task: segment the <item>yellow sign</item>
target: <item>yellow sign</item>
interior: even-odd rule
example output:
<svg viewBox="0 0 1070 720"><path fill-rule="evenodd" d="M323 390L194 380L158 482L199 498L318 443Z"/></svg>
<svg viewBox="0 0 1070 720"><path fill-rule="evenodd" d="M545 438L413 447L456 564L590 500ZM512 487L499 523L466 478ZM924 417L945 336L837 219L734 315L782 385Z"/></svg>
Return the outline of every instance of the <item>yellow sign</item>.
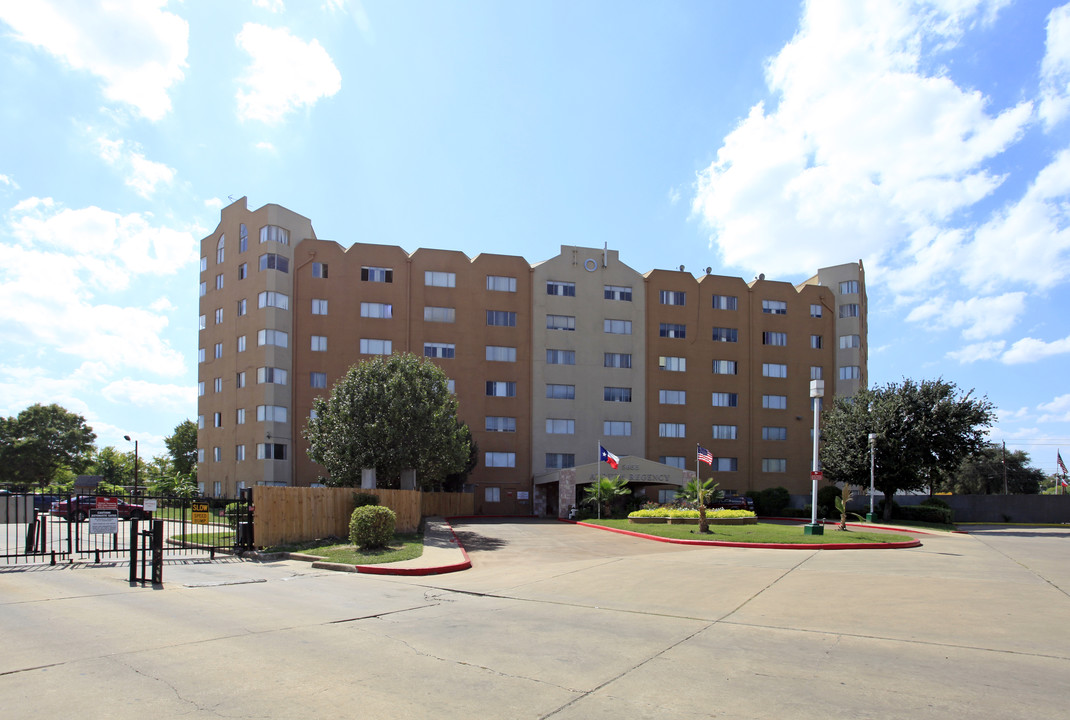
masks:
<svg viewBox="0 0 1070 720"><path fill-rule="evenodd" d="M209 524L209 504L206 502L192 502L192 524Z"/></svg>

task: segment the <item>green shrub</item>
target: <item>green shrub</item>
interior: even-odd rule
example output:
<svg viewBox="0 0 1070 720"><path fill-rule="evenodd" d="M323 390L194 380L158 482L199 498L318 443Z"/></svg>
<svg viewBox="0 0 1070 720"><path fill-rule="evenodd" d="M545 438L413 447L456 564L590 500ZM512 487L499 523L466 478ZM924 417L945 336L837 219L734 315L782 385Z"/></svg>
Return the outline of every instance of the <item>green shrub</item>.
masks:
<svg viewBox="0 0 1070 720"><path fill-rule="evenodd" d="M906 520L950 525L953 521L952 509L923 504L916 506L901 506L893 516L895 518Z"/></svg>
<svg viewBox="0 0 1070 720"><path fill-rule="evenodd" d="M367 506L375 506L380 504L380 500L378 496L371 493L356 492L352 494L356 508Z"/></svg>
<svg viewBox="0 0 1070 720"><path fill-rule="evenodd" d="M947 502L940 498L936 497L930 497L920 503L920 505L938 507L947 509L951 509L951 507Z"/></svg>
<svg viewBox="0 0 1070 720"><path fill-rule="evenodd" d="M231 529L236 529L240 520L246 515L248 504L237 502L233 502L225 505L224 512L225 519Z"/></svg>
<svg viewBox="0 0 1070 720"><path fill-rule="evenodd" d="M785 507L778 511L777 515L789 518L811 518L811 506L809 505L803 508L793 508Z"/></svg>
<svg viewBox="0 0 1070 720"><path fill-rule="evenodd" d="M396 525L396 514L389 508L376 505L365 505L354 510L351 517L349 538L351 543L363 549L379 548L388 545L393 538Z"/></svg>
<svg viewBox="0 0 1070 720"><path fill-rule="evenodd" d="M637 510L629 513L628 518L641 517L697 518L701 517L698 510L663 508ZM719 510L707 510L706 515L708 519L725 518L746 518L755 516L754 512L745 510L717 509Z"/></svg>
<svg viewBox="0 0 1070 720"><path fill-rule="evenodd" d="M760 516L775 516L779 514L790 504L790 494L786 488L780 487L767 488L755 493L751 496L755 503L755 507L756 513Z"/></svg>

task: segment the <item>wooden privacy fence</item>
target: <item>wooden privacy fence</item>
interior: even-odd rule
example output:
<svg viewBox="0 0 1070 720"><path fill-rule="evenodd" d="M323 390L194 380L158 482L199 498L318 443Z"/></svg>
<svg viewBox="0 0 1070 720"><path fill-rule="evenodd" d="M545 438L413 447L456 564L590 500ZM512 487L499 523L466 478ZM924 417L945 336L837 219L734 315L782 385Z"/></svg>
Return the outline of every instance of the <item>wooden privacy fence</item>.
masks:
<svg viewBox="0 0 1070 720"><path fill-rule="evenodd" d="M414 532L423 517L440 516L472 515L474 507L474 496L470 493L427 493L419 491L382 489L281 487L257 486L253 491L255 544L260 547L269 547L281 544L313 540L330 536L348 539L350 518L355 507L354 494L363 492L377 495L381 505L391 508L397 516L397 532Z"/></svg>

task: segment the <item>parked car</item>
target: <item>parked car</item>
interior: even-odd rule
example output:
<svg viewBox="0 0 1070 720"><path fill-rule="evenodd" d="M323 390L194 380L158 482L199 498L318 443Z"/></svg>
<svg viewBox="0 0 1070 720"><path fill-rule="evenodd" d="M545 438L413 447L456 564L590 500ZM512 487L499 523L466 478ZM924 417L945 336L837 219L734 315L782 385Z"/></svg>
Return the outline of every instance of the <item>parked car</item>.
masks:
<svg viewBox="0 0 1070 720"><path fill-rule="evenodd" d="M34 508L42 513L50 510L54 503L64 500L65 496L45 494L34 494L33 496Z"/></svg>
<svg viewBox="0 0 1070 720"><path fill-rule="evenodd" d="M726 496L721 498L711 501L709 507L713 509L747 510L754 511L754 502L750 497L744 496Z"/></svg>
<svg viewBox="0 0 1070 720"><path fill-rule="evenodd" d="M52 515L71 518L79 522L89 517L89 511L96 507L97 496L80 496L69 500L63 500L53 503L50 511ZM146 511L142 505L126 503L120 500L117 505L119 519L136 519L140 520L153 517L151 511Z"/></svg>

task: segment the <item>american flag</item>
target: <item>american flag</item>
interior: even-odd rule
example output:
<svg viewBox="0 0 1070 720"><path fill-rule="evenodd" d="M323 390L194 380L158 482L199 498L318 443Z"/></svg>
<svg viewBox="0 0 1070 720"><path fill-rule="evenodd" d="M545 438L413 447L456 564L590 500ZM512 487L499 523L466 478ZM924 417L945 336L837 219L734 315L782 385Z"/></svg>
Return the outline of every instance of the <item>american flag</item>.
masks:
<svg viewBox="0 0 1070 720"><path fill-rule="evenodd" d="M697 459L709 465L713 465L712 464L713 457L711 452L707 449L701 446L697 446Z"/></svg>
<svg viewBox="0 0 1070 720"><path fill-rule="evenodd" d="M1061 454L1059 450L1057 450L1057 463L1058 467L1063 474L1067 474L1067 468L1062 459Z"/></svg>

